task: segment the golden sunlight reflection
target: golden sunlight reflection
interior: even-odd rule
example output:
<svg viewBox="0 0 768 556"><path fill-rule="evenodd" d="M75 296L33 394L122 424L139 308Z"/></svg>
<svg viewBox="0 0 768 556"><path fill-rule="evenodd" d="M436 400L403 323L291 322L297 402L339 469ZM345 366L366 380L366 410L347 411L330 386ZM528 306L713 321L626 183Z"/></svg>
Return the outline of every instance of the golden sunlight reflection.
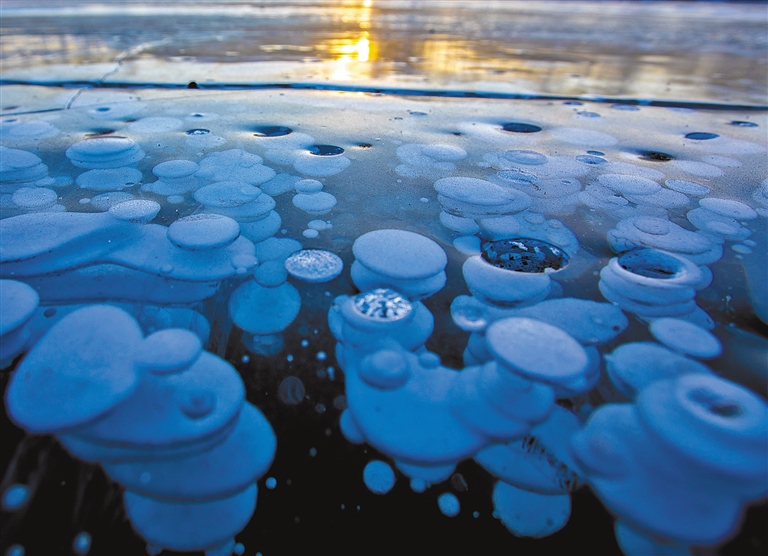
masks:
<svg viewBox="0 0 768 556"><path fill-rule="evenodd" d="M217 6L216 17L207 10L184 12L184 17L151 16L155 8L145 7L139 14L122 3L114 3L115 14L99 14L99 26L84 26L78 14L63 12L7 11L0 18L2 74L35 68L36 72L55 64L93 65L120 61L120 73L151 81L171 67L190 73L200 64L220 64L221 80L233 73L233 64L273 62L284 65L277 81L331 81L425 87L466 87L503 92L578 95L630 96L638 98L719 99L723 90L736 91L743 102L765 103L764 50L748 38L764 32L764 22L757 21L758 8L740 8L722 19L723 9L697 4L680 17L641 3L603 2L546 3L508 2L404 2L395 0L287 0L261 3L257 9L242 3ZM602 25L629 16L636 25L627 36L617 37L614 28ZM716 14L718 26L705 26ZM124 28L142 30L126 35ZM670 50L673 36L679 45Z"/></svg>

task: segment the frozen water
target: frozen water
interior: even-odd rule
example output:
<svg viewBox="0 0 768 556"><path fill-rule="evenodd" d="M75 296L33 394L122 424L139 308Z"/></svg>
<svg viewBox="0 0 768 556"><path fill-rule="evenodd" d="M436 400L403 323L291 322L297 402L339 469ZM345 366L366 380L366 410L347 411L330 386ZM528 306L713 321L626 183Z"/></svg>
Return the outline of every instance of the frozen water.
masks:
<svg viewBox="0 0 768 556"><path fill-rule="evenodd" d="M3 84L0 161L0 338L6 388L3 454L9 462L3 485L25 485L29 497L3 526L3 540L39 555L48 541L68 550L82 529L93 534L93 550L108 552L127 539L161 549L232 553L235 533L250 552L325 552L328 527L338 527L332 551L357 554L349 529L371 539L382 522L367 517L382 511L400 522L378 541L387 553L407 542L419 553L520 551L517 535L561 534L527 548L617 552L613 540L593 528L615 516L620 549L674 547L719 542L743 527L733 546L764 534L752 524L764 516L764 429L761 401L714 380L719 375L757 392L764 392L766 217L765 114L741 62L755 23L731 21L747 5L666 7L605 3L572 58L597 45L613 44L610 59L634 60L628 69L595 55L588 75L567 59L543 79L526 54L546 52L594 19L594 8L575 2L552 18L550 6L526 7L516 32L542 34L523 50L506 43L498 56L490 51L508 33L514 3L490 3L480 25L476 8L446 9L433 19L434 7L392 8L387 40L381 40L381 6L303 6L299 17L288 2L273 6L220 6L183 39L189 56L179 54L179 36L147 41L168 19L136 15L179 6L109 6L123 16L100 15L99 26L66 34L74 53L103 63L64 65L49 41L25 50L26 69L18 66L21 44L9 39L4 74L27 85ZM128 520L90 522L93 495L78 458L98 465L124 490ZM4 37L53 21L39 37L73 25L65 7L27 7L24 20L3 2ZM361 33L316 41L289 20L314 18L330 29L343 20ZM646 39L679 45L683 12L700 25L674 61ZM715 21L729 42L726 65L710 63L717 46L703 22ZM201 6L188 3L162 34L201 20ZM465 518L443 519L459 510L458 496L484 534L464 536ZM39 536L41 514L81 523ZM654 34L633 31L615 43L617 14ZM278 455L253 518L257 482ZM114 42L82 53L77 45L109 34ZM567 526L571 491L580 486L574 522ZM475 27L485 35L481 42L453 39ZM141 42L109 31L115 18ZM286 518L296 532L282 538L253 531L284 531ZM394 487L395 472L406 476L413 491ZM51 87L30 85L40 77L42 59ZM440 79L421 79L441 59ZM90 479L97 490L107 484L99 472ZM744 106L724 106L725 91ZM243 41L239 22L255 27ZM455 523L459 535L445 535L445 526ZM498 522L483 509L492 500Z"/></svg>

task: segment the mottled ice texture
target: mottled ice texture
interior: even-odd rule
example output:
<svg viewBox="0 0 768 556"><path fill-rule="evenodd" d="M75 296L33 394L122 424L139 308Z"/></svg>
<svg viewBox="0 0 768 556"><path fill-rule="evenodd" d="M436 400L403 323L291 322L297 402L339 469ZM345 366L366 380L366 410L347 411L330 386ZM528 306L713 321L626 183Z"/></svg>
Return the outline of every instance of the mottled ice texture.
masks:
<svg viewBox="0 0 768 556"><path fill-rule="evenodd" d="M326 282L331 280L338 276L343 269L343 262L339 256L328 251L320 250L302 250L288 257L285 262L285 268L291 276L303 281L313 283Z"/></svg>

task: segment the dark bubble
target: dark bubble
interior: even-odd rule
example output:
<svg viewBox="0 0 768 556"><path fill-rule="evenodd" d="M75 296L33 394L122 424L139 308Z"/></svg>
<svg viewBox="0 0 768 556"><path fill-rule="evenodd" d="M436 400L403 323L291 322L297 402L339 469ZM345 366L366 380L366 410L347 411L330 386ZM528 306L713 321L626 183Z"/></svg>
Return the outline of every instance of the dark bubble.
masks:
<svg viewBox="0 0 768 556"><path fill-rule="evenodd" d="M427 116L428 114L424 112L418 111L413 111L409 110L408 113L413 116Z"/></svg>
<svg viewBox="0 0 768 556"><path fill-rule="evenodd" d="M358 148L363 149L368 149L372 148L373 145L369 143L361 143L357 145Z"/></svg>
<svg viewBox="0 0 768 556"><path fill-rule="evenodd" d="M52 307L48 307L43 313L44 317L49 318L55 316L57 312L56 308Z"/></svg>
<svg viewBox="0 0 768 556"><path fill-rule="evenodd" d="M720 394L703 389L698 389L690 392L688 396L692 401L698 404L711 413L721 417L735 417L742 414L742 408L735 402L726 398L725 400Z"/></svg>
<svg viewBox="0 0 768 556"><path fill-rule="evenodd" d="M452 132L452 135L457 136L463 136L464 134L460 132Z"/></svg>
<svg viewBox="0 0 768 556"><path fill-rule="evenodd" d="M192 129L186 132L187 135L194 136L206 135L210 133L210 130L206 129L198 128L200 129Z"/></svg>
<svg viewBox="0 0 768 556"><path fill-rule="evenodd" d="M483 242L481 249L481 257L491 264L502 269L530 273L544 273L547 269L556 270L564 268L568 263L569 257L563 250L556 246L546 242L530 238L515 238Z"/></svg>
<svg viewBox="0 0 768 556"><path fill-rule="evenodd" d="M451 478L451 484L454 489L458 492L464 492L468 490L468 485L465 479L461 473L454 473Z"/></svg>
<svg viewBox="0 0 768 556"><path fill-rule="evenodd" d="M685 135L685 138L695 140L708 140L713 139L719 137L719 135L714 133L706 132L692 132Z"/></svg>
<svg viewBox="0 0 768 556"><path fill-rule="evenodd" d="M582 117L593 118L598 118L602 116L599 113L586 111L580 111L582 112L577 112L577 115Z"/></svg>
<svg viewBox="0 0 768 556"><path fill-rule="evenodd" d="M631 273L649 278L664 279L668 279L676 276L681 269L681 263L676 259L660 251L649 249L641 249L626 253L618 258L618 264L624 269Z"/></svg>
<svg viewBox="0 0 768 556"><path fill-rule="evenodd" d="M11 106L3 107L2 110L5 111L18 109L19 107L18 105L15 105Z"/></svg>
<svg viewBox="0 0 768 556"><path fill-rule="evenodd" d="M86 134L87 137L96 137L109 135L115 133L115 130L109 129L96 129L98 130L93 130L93 131Z"/></svg>
<svg viewBox="0 0 768 556"><path fill-rule="evenodd" d="M662 162L666 162L674 159L673 156L662 152L654 151L639 151L639 158L643 160L649 161Z"/></svg>
<svg viewBox="0 0 768 556"><path fill-rule="evenodd" d="M254 136L261 137L278 137L287 135L292 133L294 131L292 129L284 126L260 126L253 129L254 133Z"/></svg>
<svg viewBox="0 0 768 556"><path fill-rule="evenodd" d="M587 155L580 155L575 157L577 161L585 164L592 165L600 165L604 164L608 162L606 159L599 156Z"/></svg>
<svg viewBox="0 0 768 556"><path fill-rule="evenodd" d="M98 112L106 112L111 110L111 107L99 107L95 109Z"/></svg>
<svg viewBox="0 0 768 556"><path fill-rule="evenodd" d="M533 124L529 124L520 122L511 122L502 125L502 128L504 131L516 133L532 133L539 132L543 129L541 127Z"/></svg>
<svg viewBox="0 0 768 556"><path fill-rule="evenodd" d="M589 150L588 149L587 154L597 156L604 156L605 153L600 151L594 150Z"/></svg>
<svg viewBox="0 0 768 556"><path fill-rule="evenodd" d="M564 101L563 103L564 105L581 106L583 105L583 103L579 101Z"/></svg>
<svg viewBox="0 0 768 556"><path fill-rule="evenodd" d="M735 120L730 122L730 124L735 126L742 127L758 127L758 124L757 124L753 122L745 121Z"/></svg>
<svg viewBox="0 0 768 556"><path fill-rule="evenodd" d="M199 87L197 83L194 81L192 81L188 83L187 88L190 89L199 89Z"/></svg>
<svg viewBox="0 0 768 556"><path fill-rule="evenodd" d="M278 395L281 401L287 405L297 405L302 402L306 394L305 388L301 380L294 376L287 376L280 384L278 390Z"/></svg>
<svg viewBox="0 0 768 556"><path fill-rule="evenodd" d="M310 147L309 150L310 154L318 156L330 156L339 155L343 153L344 149L340 147L332 145L326 145L318 144Z"/></svg>

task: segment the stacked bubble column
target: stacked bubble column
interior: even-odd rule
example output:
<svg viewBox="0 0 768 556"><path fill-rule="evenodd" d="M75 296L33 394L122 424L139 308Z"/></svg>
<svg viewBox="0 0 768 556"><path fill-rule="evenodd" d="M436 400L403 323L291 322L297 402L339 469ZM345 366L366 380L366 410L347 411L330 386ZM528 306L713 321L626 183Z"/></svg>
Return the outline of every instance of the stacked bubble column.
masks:
<svg viewBox="0 0 768 556"><path fill-rule="evenodd" d="M605 404L594 411L584 428L572 440L572 450L581 474L604 503L617 516L616 535L622 550L629 555L656 553L688 553L688 545L707 545L721 542L734 533L739 525L745 505L765 497L768 492L768 472L765 465L765 456L768 451L768 406L762 399L740 386L712 375L693 373L666 380L656 381L641 390L633 403Z"/></svg>
<svg viewBox="0 0 768 556"><path fill-rule="evenodd" d="M124 507L133 527L152 546L182 551L224 551L234 545L233 537L247 524L255 508L257 489L255 481L270 467L277 441L269 424L257 409L244 401L244 386L233 366L203 350L197 335L182 329L166 329L144 338L137 322L119 308L95 305L73 312L54 325L26 356L14 372L6 392L6 406L13 422L33 433L54 433L71 454L87 461L100 463L109 476L126 487ZM58 370L54 375L48 372L52 365Z"/></svg>

